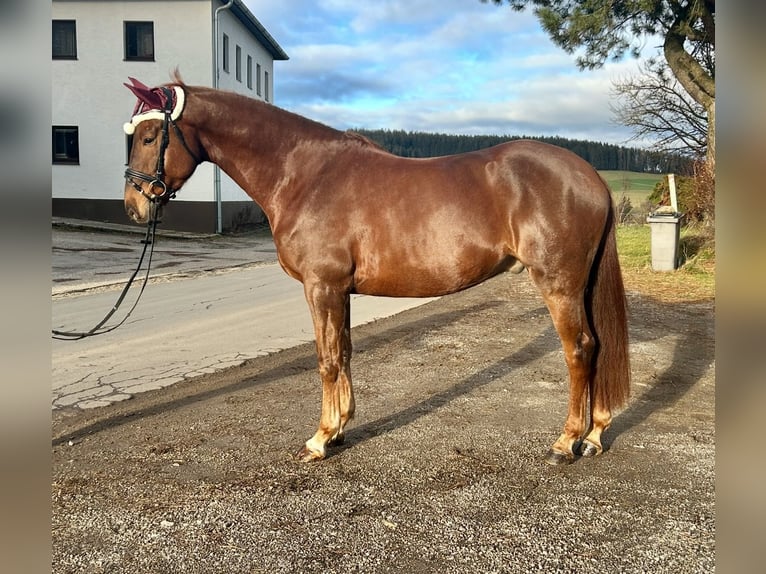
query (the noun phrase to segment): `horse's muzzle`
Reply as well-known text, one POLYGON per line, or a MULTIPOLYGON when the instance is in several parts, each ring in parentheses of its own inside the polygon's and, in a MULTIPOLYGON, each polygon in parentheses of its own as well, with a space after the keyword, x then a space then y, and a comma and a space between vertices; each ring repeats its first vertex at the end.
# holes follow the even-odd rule
POLYGON ((148 222, 151 216, 152 206, 150 201, 130 190, 127 194, 125 199, 124 206, 125 212, 131 221, 139 224, 143 224, 148 222))
POLYGON ((148 215, 143 215, 138 212, 135 208, 131 207, 127 207, 126 212, 128 216, 132 221, 136 223, 143 224, 148 222, 148 215))

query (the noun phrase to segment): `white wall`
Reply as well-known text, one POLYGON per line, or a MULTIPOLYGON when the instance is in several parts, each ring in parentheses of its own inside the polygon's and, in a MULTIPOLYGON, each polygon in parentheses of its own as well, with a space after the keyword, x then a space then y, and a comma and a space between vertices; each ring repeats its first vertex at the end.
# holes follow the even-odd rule
POLYGON ((221 36, 225 33, 229 36, 230 67, 228 72, 223 71, 222 38, 219 39, 219 64, 221 68, 219 79, 219 88, 234 91, 258 99, 264 99, 263 94, 259 97, 256 92, 257 85, 255 75, 256 64, 260 64, 262 69, 261 74, 268 72, 270 77, 273 78, 273 60, 269 53, 247 30, 242 23, 227 11, 222 11, 219 15, 219 24, 221 36), (236 80, 236 58, 235 49, 238 44, 242 49, 242 82, 236 80), (246 65, 247 55, 251 55, 253 59, 253 86, 251 90, 247 86, 246 65))
MULTIPOLYGON (((52 19, 76 19, 77 60, 52 60, 52 125, 79 125, 80 165, 52 165, 52 194, 54 198, 122 199, 124 182, 122 176, 126 159, 126 141, 122 126, 130 118, 136 99, 122 84, 130 75, 151 86, 168 82, 173 69, 178 66, 185 81, 190 84, 212 85, 212 25, 209 0, 181 0, 177 1, 71 2, 52 2, 52 19), (155 62, 124 62, 123 24, 125 20, 154 21, 155 62)), ((212 166, 203 164, 178 195, 178 200, 199 200, 212 201, 212 166)))
MULTIPOLYGON (((263 74, 268 71, 270 85, 269 98, 273 103, 273 60, 269 53, 249 32, 239 20, 227 10, 219 13, 219 89, 228 90, 261 100, 265 99, 265 93, 263 89, 263 74), (229 36, 229 72, 223 71, 223 33, 229 36), (238 44, 242 50, 242 64, 241 81, 236 80, 236 48, 238 44), (253 66, 252 89, 247 87, 247 55, 253 56, 253 66), (257 96, 257 64, 261 65, 261 81, 262 88, 261 95, 257 96)), ((221 176, 221 197, 223 201, 237 200, 242 201, 250 199, 237 184, 222 171, 221 176)))

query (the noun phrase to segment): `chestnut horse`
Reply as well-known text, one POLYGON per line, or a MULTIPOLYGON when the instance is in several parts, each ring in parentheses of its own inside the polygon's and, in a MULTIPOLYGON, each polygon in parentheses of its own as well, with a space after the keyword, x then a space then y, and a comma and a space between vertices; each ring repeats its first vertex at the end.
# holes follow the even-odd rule
POLYGON ((321 414, 317 431, 296 454, 302 462, 323 459, 328 445, 341 442, 356 407, 351 383, 350 293, 400 297, 430 297, 458 292, 505 271, 526 269, 545 301, 562 344, 569 373, 568 413, 562 432, 545 457, 552 464, 572 462, 578 452, 588 457, 602 453, 601 435, 610 425, 613 411, 628 399, 630 379, 625 295, 615 242, 615 219, 610 191, 602 178, 586 161, 564 149, 533 141, 516 141, 469 153, 426 159, 396 157, 359 135, 339 131, 260 101, 225 91, 185 85, 176 74, 173 83, 152 89, 131 78, 130 89, 139 99, 125 132, 134 134, 126 177, 124 204, 134 222, 147 223, 155 206, 166 205, 203 160, 217 164, 260 206, 268 219, 282 269, 302 284, 313 321, 322 389, 321 414))

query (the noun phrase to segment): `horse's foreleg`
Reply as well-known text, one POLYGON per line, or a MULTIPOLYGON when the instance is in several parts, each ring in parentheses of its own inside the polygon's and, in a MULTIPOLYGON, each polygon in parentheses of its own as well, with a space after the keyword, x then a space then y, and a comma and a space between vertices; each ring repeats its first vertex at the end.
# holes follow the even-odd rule
POLYGON ((546 461, 552 464, 565 464, 574 461, 574 447, 582 438, 586 430, 586 411, 588 403, 589 387, 595 342, 587 321, 584 305, 581 298, 567 295, 555 294, 543 291, 543 295, 562 343, 569 374, 569 391, 568 414, 562 433, 549 450, 546 461))
POLYGON ((331 440, 341 442, 343 438, 343 428, 353 414, 354 404, 350 373, 351 347, 350 343, 349 296, 347 290, 340 289, 321 283, 305 284, 305 293, 314 324, 320 377, 322 384, 322 399, 320 419, 318 429, 296 455, 302 462, 320 460, 325 457, 325 448, 331 440))
POLYGON ((345 308, 345 320, 344 327, 341 334, 342 338, 342 355, 341 368, 338 376, 337 389, 339 401, 340 419, 340 427, 338 431, 330 440, 330 444, 342 444, 345 438, 344 431, 346 424, 353 418, 355 410, 355 404, 350 369, 351 358, 352 354, 351 329, 350 297, 346 295, 345 308))

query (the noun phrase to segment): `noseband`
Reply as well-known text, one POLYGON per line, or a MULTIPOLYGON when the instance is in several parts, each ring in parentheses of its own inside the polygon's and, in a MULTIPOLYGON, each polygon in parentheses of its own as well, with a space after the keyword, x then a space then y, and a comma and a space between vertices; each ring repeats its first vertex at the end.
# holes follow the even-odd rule
POLYGON ((177 189, 169 189, 164 180, 164 174, 165 153, 169 145, 169 126, 172 126, 179 140, 189 155, 199 164, 201 160, 189 148, 181 131, 172 117, 173 104, 172 91, 166 87, 161 87, 166 99, 163 110, 164 115, 159 153, 154 176, 128 167, 125 171, 124 176, 127 182, 139 193, 153 203, 166 203, 176 195, 177 189), (151 189, 160 188, 162 193, 148 193, 136 180, 148 183, 151 189))

